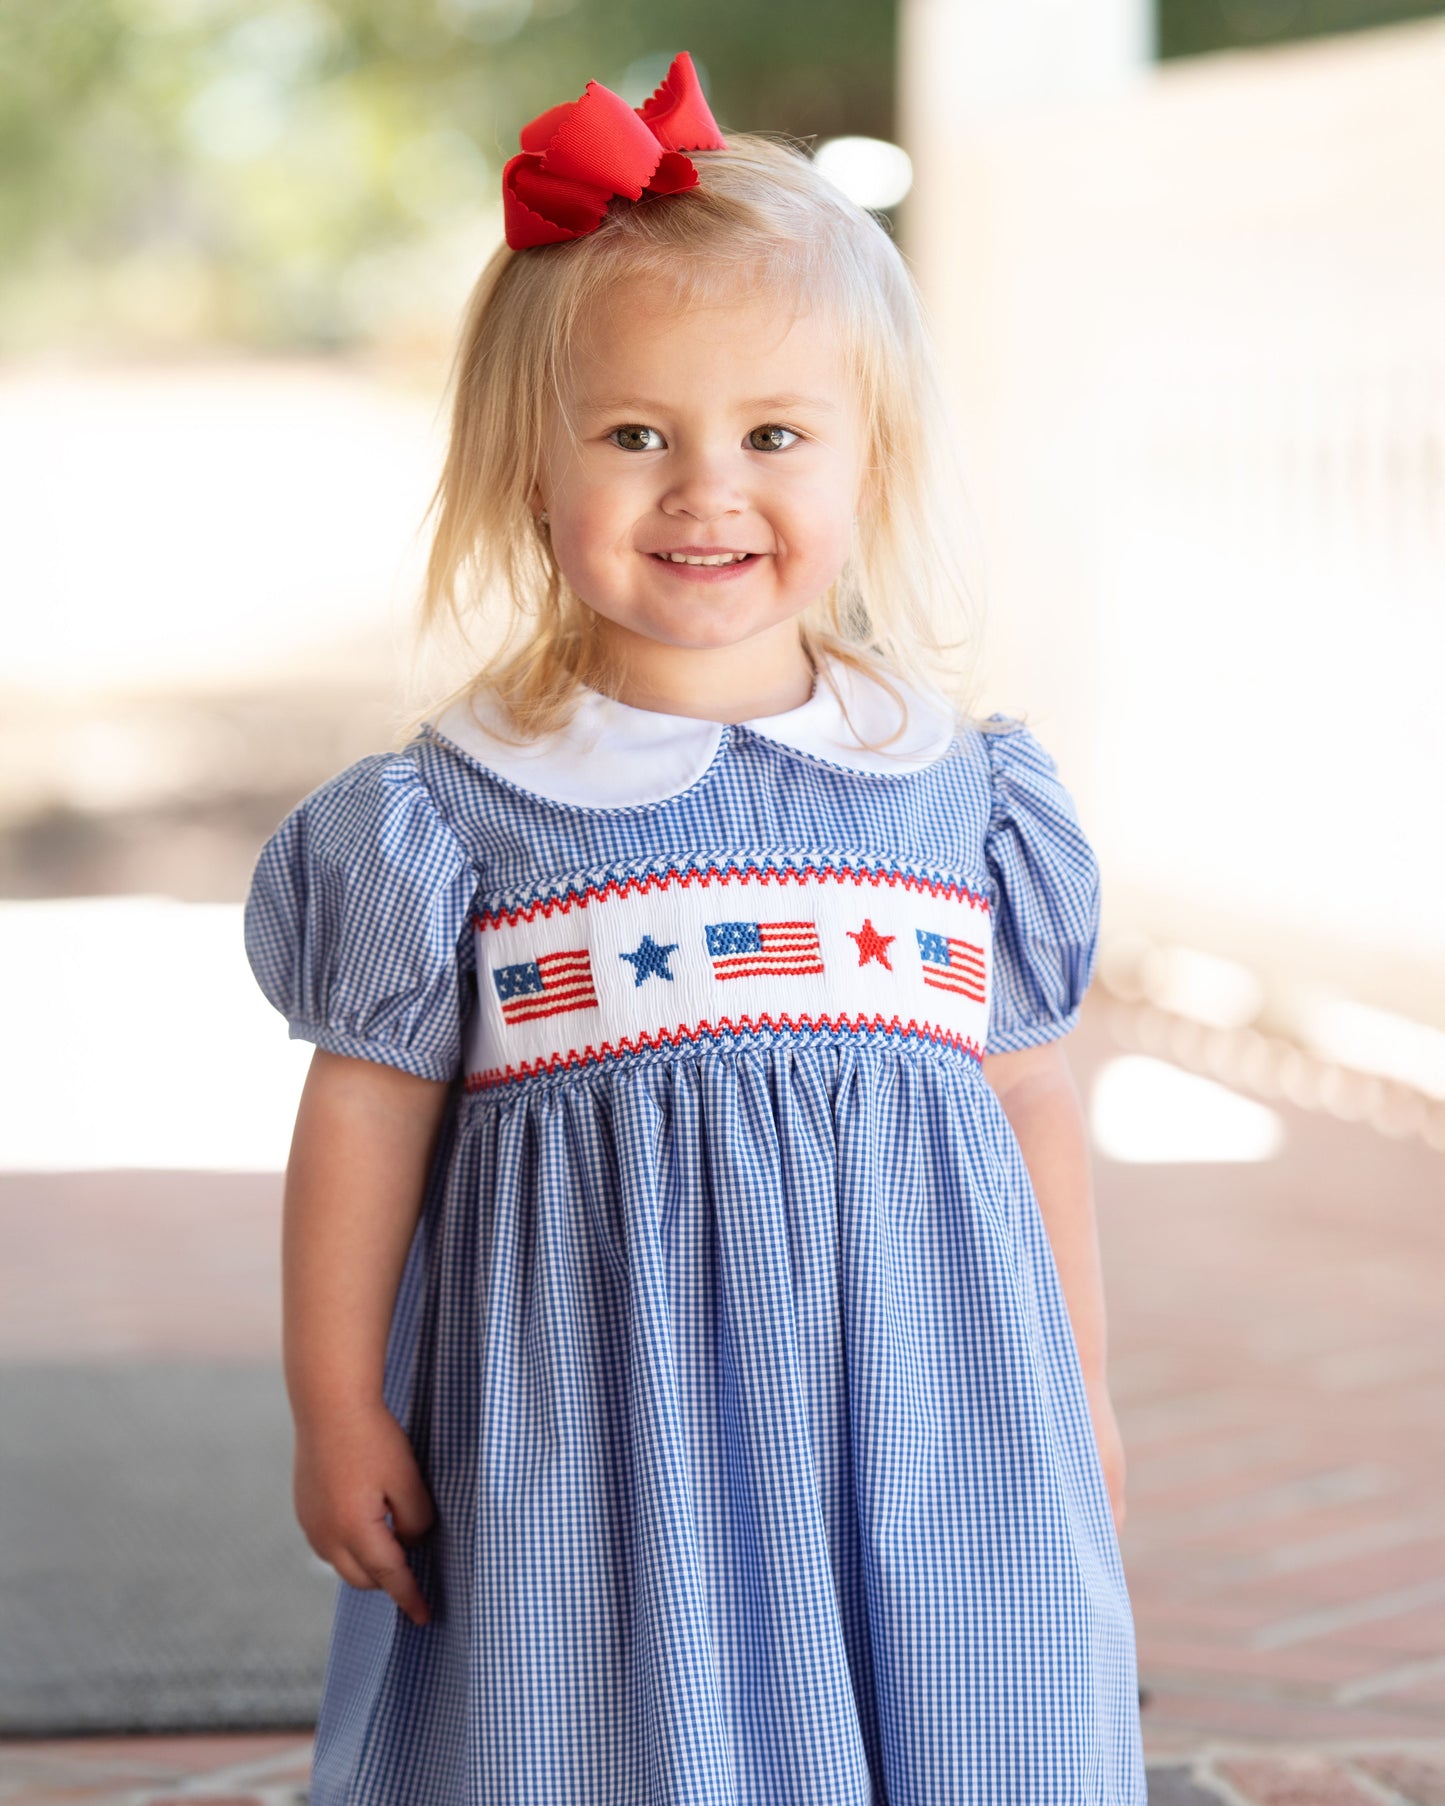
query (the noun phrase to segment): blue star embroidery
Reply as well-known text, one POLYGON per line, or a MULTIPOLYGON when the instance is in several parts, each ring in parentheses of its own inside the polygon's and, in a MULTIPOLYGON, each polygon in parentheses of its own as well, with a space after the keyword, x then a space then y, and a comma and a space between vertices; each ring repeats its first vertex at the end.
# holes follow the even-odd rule
POLYGON ((644 936, 637 950, 630 953, 621 953, 619 957, 632 963, 634 967, 634 987, 641 986, 645 979, 654 974, 670 981, 674 980, 674 975, 669 971, 666 963, 669 955, 678 948, 676 943, 661 947, 649 934, 644 936))

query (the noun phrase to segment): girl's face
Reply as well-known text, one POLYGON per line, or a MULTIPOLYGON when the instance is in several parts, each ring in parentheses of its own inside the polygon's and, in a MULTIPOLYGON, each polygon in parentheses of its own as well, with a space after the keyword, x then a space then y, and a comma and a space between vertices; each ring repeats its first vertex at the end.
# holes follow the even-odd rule
POLYGON ((684 310, 619 293, 593 311, 580 338, 567 421, 554 420, 546 438, 543 477, 534 500, 549 513, 553 550, 569 586, 618 635, 681 649, 709 650, 736 645, 779 628, 825 591, 838 575, 850 549, 862 463, 861 423, 837 334, 821 314, 794 314, 761 295, 684 310))

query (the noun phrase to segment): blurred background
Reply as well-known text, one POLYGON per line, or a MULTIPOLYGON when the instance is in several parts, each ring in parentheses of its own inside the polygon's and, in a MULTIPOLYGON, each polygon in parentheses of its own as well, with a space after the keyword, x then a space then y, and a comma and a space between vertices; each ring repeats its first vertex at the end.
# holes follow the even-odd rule
POLYGON ((0 1412, 8 1503, 0 1513, 0 1731, 11 1736, 307 1725, 318 1693, 334 1583, 292 1525, 276 1289, 279 1176, 307 1055, 256 993, 241 953, 239 907, 259 844, 295 800, 348 760, 389 743, 436 673, 413 653, 411 615, 444 433, 448 359, 463 298, 501 234, 498 175, 524 121, 597 78, 638 104, 686 46, 723 125, 805 139, 837 182, 890 223, 921 280, 938 334, 979 528, 985 705, 1024 714, 1058 758, 1105 864, 1107 944, 1076 1055, 1096 1144, 1116 1395, 1132 1465, 1124 1551, 1139 1620, 1148 1748, 1184 1763, 1210 1738, 1426 1737, 1445 1706, 1439 1295, 1445 1140, 1445 727, 1445 8, 1364 0, 845 0, 796 6, 551 0, 21 0, 0 10, 0 959, 8 1008, 0 1150, 0 1412))

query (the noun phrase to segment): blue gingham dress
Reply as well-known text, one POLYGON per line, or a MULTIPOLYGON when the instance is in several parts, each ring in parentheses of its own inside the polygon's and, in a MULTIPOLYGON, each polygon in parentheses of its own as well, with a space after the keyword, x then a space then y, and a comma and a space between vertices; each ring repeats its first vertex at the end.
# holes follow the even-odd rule
POLYGON ((1052 762, 1027 729, 987 734, 960 722, 940 757, 900 775, 833 763, 747 726, 720 727, 706 769, 660 802, 589 808, 528 792, 431 727, 403 751, 366 758, 305 799, 263 850, 247 910, 247 946, 261 985, 300 1038, 454 1085, 393 1316, 384 1386, 436 1501, 437 1523, 409 1557, 433 1616, 418 1628, 382 1593, 340 1585, 314 1758, 312 1806, 1145 1806, 1130 1604, 1066 1308, 1028 1172, 978 1055, 1046 1042, 1071 1028, 1092 970, 1098 922, 1097 866, 1052 762))

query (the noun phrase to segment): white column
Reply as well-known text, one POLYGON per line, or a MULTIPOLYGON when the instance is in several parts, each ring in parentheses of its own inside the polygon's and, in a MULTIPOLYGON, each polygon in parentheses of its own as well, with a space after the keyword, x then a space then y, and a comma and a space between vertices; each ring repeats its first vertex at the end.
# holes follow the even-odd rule
POLYGON ((987 604, 986 701, 1035 711, 1061 756, 1083 751, 1091 737, 1084 694, 1093 653, 1087 522, 1060 518, 1059 491, 1087 485, 1087 467, 1057 480, 1047 468, 1072 454, 1036 391, 1045 364, 1034 355, 1051 307, 1068 305, 1051 276, 1044 296, 1031 272, 1046 261, 1033 255, 1037 192, 1021 194, 1017 177, 1038 123, 1073 114, 1108 114, 1111 101, 1153 71, 1152 0, 901 0, 899 74, 900 135, 914 163, 914 186, 902 210, 900 237, 933 319, 949 400, 960 426, 962 460, 978 520, 984 568, 978 584, 987 604))
POLYGON ((1153 0, 900 0, 899 132, 913 162, 916 181, 902 213, 901 236, 929 303, 943 324, 945 362, 957 367, 956 347, 948 342, 952 324, 989 276, 988 209, 985 138, 1014 114, 1109 97, 1147 72, 1154 60, 1153 0))
POLYGON ((1152 62, 1155 50, 1152 0, 904 0, 901 9, 901 65, 905 124, 927 131, 962 125, 1020 107, 1108 94, 1152 62))

